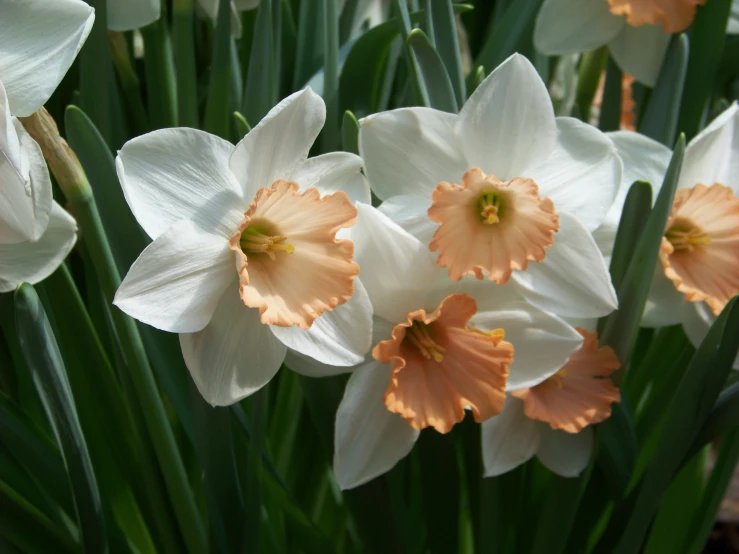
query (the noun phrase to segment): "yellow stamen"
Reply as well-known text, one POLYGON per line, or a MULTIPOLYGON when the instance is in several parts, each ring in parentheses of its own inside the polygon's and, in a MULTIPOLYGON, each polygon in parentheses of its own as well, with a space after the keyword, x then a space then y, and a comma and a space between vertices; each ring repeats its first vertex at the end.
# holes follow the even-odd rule
POLYGON ((424 357, 428 359, 433 359, 437 362, 441 362, 446 349, 435 343, 431 337, 428 330, 428 325, 415 320, 405 333, 409 339, 419 350, 424 357))
POLYGON ((500 214, 501 202, 500 197, 492 192, 487 192, 481 196, 478 202, 481 209, 480 214, 483 224, 495 224, 500 222, 500 214))
POLYGON ((567 369, 561 369, 549 378, 550 382, 556 386, 557 388, 562 389, 564 380, 567 376, 567 369))
POLYGON ((276 252, 294 253, 294 247, 289 244, 284 244, 288 237, 279 235, 271 236, 251 227, 247 227, 243 232, 240 240, 240 244, 243 252, 248 255, 251 254, 267 254, 272 261, 276 260, 276 252))
POLYGON ((489 331, 485 331, 472 327, 467 328, 472 331, 489 337, 493 339, 494 344, 497 344, 501 341, 505 339, 505 330, 502 328, 497 328, 489 331))
POLYGON ((697 227, 693 226, 687 228, 674 226, 669 229, 665 235, 667 239, 672 245, 676 251, 686 250, 691 252, 700 247, 710 244, 711 239, 707 234, 697 227))

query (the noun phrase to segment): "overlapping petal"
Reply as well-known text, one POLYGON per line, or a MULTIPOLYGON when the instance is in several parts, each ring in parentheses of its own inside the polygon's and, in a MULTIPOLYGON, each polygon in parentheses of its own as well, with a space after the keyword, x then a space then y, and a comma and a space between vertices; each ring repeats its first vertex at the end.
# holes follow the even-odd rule
MULTIPOLYGON (((468 165, 466 169, 477 167, 503 181, 526 175, 528 171, 546 160, 556 148, 557 130, 553 108, 547 89, 532 64, 520 54, 514 54, 494 70, 479 86, 461 109, 456 126, 468 165)), ((438 181, 459 182, 461 174, 449 181, 439 174, 438 181)))
POLYGON ((540 441, 540 426, 534 421, 525 416, 523 409, 523 401, 508 395, 500 415, 483 422, 481 428, 483 461, 485 473, 485 477, 494 477, 505 473, 526 462, 536 454, 540 441))
POLYGON ((659 24, 657 25, 643 25, 635 28, 630 25, 624 25, 620 33, 608 43, 610 53, 617 65, 626 73, 630 74, 638 81, 652 88, 656 83, 657 78, 672 35, 665 32, 659 24))
POLYGON ((159 19, 161 10, 160 0, 108 0, 106 5, 107 11, 107 23, 108 29, 115 31, 129 31, 143 27, 159 19))
POLYGON ((384 200, 396 195, 411 194, 429 196, 440 181, 458 182, 468 167, 460 142, 455 133, 456 115, 428 108, 403 108, 369 116, 360 121, 359 146, 360 153, 365 163, 368 178, 376 195, 384 200))
POLYGON ((228 165, 243 189, 245 198, 251 199, 261 187, 269 187, 277 179, 285 179, 306 161, 310 149, 319 133, 325 120, 325 105, 322 99, 308 87, 287 97, 274 107, 236 146, 230 158, 228 165))
POLYGON ((228 168, 229 159, 234 147, 229 142, 202 131, 186 128, 158 130, 136 138, 126 143, 119 152, 116 161, 117 172, 125 197, 137 220, 151 238, 155 239, 173 224, 185 218, 208 232, 218 232, 228 238, 240 223, 250 199, 246 200, 241 189, 228 168))
POLYGON ((588 427, 575 434, 554 430, 539 422, 541 438, 537 454, 538 459, 548 468, 555 473, 563 477, 575 477, 583 471, 589 462, 593 447, 593 427, 588 427))
POLYGON ((0 79, 6 88, 11 112, 16 116, 29 116, 45 104, 68 70, 90 32, 95 17, 93 8, 81 0, 0 0, 0 79))
POLYGON ((202 330, 209 322, 223 293, 230 284, 238 291, 232 254, 227 239, 205 232, 186 219, 171 227, 146 248, 131 267, 116 294, 114 302, 120 309, 135 318, 154 327, 171 332, 192 333, 202 330))
POLYGON ((381 204, 378 209, 382 213, 387 216, 393 221, 424 244, 430 243, 437 228, 438 224, 428 218, 428 210, 431 205, 431 198, 417 195, 400 195, 392 197, 381 204))
POLYGON ((258 310, 245 307, 238 295, 236 280, 221 297, 209 324, 200 332, 180 335, 180 344, 185 362, 198 389, 207 402, 215 406, 226 406, 234 403, 257 391, 269 382, 279 369, 285 357, 286 348, 271 332, 269 327, 260 323, 258 310))
POLYGON ((389 366, 373 361, 362 366, 353 373, 348 382, 336 415, 335 442, 333 464, 334 474, 337 482, 342 489, 354 488, 389 470, 410 452, 419 434, 400 416, 389 411, 383 402, 383 397, 391 376, 389 366))
MULTIPOLYGON (((309 329, 303 330, 296 327, 270 327, 274 335, 289 348, 329 366, 352 366, 362 363, 371 346, 372 334, 372 304, 364 287, 359 279, 354 280, 354 293, 348 301, 332 310, 325 312, 315 320, 309 329)), ((333 374, 337 372, 329 370, 326 374, 333 374)))
POLYGON ((348 235, 354 243, 354 255, 361 268, 366 268, 361 274, 362 282, 368 293, 376 315, 394 323, 404 320, 407 314, 424 305, 426 295, 438 274, 427 247, 394 223, 389 218, 370 206, 357 204, 359 214, 355 225, 349 230, 348 235))
POLYGON ((363 173, 363 160, 358 156, 350 153, 340 152, 333 152, 308 159, 300 165, 285 179, 299 183, 301 191, 311 187, 316 187, 322 196, 340 191, 345 192, 353 204, 355 202, 371 203, 371 195, 369 185, 363 173))
POLYGON ((617 307, 617 298, 604 260, 593 238, 585 227, 575 217, 562 213, 560 217, 560 230, 556 233, 553 246, 547 249, 545 258, 541 262, 529 264, 527 270, 514 272, 511 279, 519 286, 521 294, 535 306, 562 316, 587 318, 598 317, 608 314, 617 307))
POLYGON ((9 244, 0 244, 0 292, 8 292, 14 290, 21 282, 38 283, 53 273, 72 250, 77 238, 77 228, 75 220, 55 202, 51 206, 50 218, 45 231, 38 240, 9 244))
POLYGON ((561 117, 556 120, 558 135, 556 147, 548 159, 536 167, 526 172, 524 176, 534 180, 539 188, 539 194, 552 200, 558 212, 566 212, 576 217, 590 231, 595 230, 604 220, 615 199, 622 176, 622 164, 614 145, 608 137, 594 127, 573 118, 561 117))

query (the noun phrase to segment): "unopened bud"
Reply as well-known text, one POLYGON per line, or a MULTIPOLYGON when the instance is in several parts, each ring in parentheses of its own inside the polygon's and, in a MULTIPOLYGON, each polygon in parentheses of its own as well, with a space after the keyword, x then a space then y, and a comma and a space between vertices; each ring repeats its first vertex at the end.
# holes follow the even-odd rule
POLYGON ((91 193, 90 186, 84 171, 76 155, 64 138, 60 136, 56 122, 44 107, 30 116, 19 118, 25 129, 38 144, 51 170, 67 200, 72 201, 89 197, 91 193))

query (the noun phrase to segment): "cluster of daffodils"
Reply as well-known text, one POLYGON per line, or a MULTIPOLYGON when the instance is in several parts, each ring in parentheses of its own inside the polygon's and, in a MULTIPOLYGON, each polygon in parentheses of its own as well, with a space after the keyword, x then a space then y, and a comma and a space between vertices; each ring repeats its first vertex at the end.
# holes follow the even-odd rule
MULTIPOLYGON (((145 324, 179 335, 183 357, 202 396, 213 405, 231 405, 265 386, 283 365, 312 378, 351 372, 336 416, 334 470, 340 487, 353 488, 385 472, 409 453, 423 428, 446 434, 470 412, 480 424, 486 475, 501 475, 536 455, 551 470, 566 477, 579 474, 590 460, 594 425, 608 418, 621 393, 610 377, 622 366, 611 347, 600 346, 595 323, 618 307, 607 267, 628 186, 638 178, 660 186, 672 152, 635 132, 604 133, 574 118, 556 117, 544 83, 524 56, 512 55, 482 82, 457 115, 426 108, 405 108, 372 115, 360 121, 359 155, 340 152, 308 157, 327 115, 323 100, 308 87, 284 99, 237 145, 194 128, 161 129, 131 140, 118 152, 116 167, 125 198, 139 224, 153 241, 130 268, 114 299, 117 307, 145 324), (381 202, 373 208, 371 190, 381 202)), ((10 291, 23 281, 38 282, 55 270, 76 244, 76 222, 55 202, 43 153, 18 120, 39 110, 68 69, 93 24, 93 11, 79 0, 0 0, 0 291, 10 291), (44 9, 47 29, 27 22, 44 9), (4 40, 24 47, 3 50, 4 40)), ((649 327, 682 323, 696 345, 739 286, 739 110, 734 103, 689 144, 643 323, 649 327)), ((652 85, 670 36, 689 26, 701 0, 679 0, 669 10, 658 0, 545 0, 534 35, 539 49, 550 54, 577 52, 607 44, 617 62, 638 80, 652 85)), ((159 0, 108 1, 108 27, 127 30, 153 21, 160 16, 159 0)), ((234 1, 234 10, 254 8, 254 1, 234 1)), ((202 1, 201 9, 211 15, 217 3, 202 1)))
MULTIPOLYGON (((165 129, 131 140, 118 152, 117 170, 129 206, 153 242, 133 265, 116 296, 115 305, 142 322, 179 335, 184 358, 201 393, 212 405, 230 405, 264 386, 284 363, 293 370, 314 377, 352 372, 336 417, 334 471, 341 488, 353 488, 387 471, 408 454, 423 428, 446 434, 470 412, 481 427, 486 474, 499 475, 535 456, 556 473, 574 477, 588 464, 593 441, 592 425, 607 419, 621 394, 609 377, 622 365, 609 346, 599 346, 594 323, 618 307, 606 265, 626 191, 636 177, 660 184, 671 152, 634 132, 606 134, 573 118, 556 118, 544 84, 527 59, 515 54, 494 71, 456 115, 427 108, 406 108, 373 115, 360 121, 360 156, 338 152, 311 158, 307 155, 325 120, 324 102, 308 88, 283 100, 236 146, 204 132, 188 129, 165 129), (382 202, 377 209, 370 204, 370 188, 382 202)), ((739 207, 736 162, 738 110, 734 105, 689 145, 681 185, 666 233, 646 320, 651 326, 684 322, 692 338, 699 341, 717 312, 739 288, 739 207)))

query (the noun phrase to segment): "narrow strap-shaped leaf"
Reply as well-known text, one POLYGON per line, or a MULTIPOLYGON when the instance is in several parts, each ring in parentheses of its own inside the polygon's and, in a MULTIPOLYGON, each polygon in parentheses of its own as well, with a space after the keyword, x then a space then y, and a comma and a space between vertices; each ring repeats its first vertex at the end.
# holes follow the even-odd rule
POLYGON ((604 46, 595 50, 583 54, 580 60, 579 71, 576 94, 576 105, 581 121, 589 122, 593 101, 603 72, 605 68, 608 55, 607 48, 604 46))
POLYGON ((708 482, 705 486, 700 504, 695 511, 695 517, 686 536, 689 542, 681 546, 687 554, 699 554, 704 548, 715 522, 719 508, 734 475, 739 459, 739 429, 736 428, 726 434, 721 443, 717 458, 708 482))
POLYGON ((267 388, 259 391, 252 396, 251 438, 247 464, 246 501, 246 544, 250 551, 258 552, 260 543, 262 480, 262 450, 266 416, 267 388))
POLYGON ((668 146, 674 143, 680 108, 688 65, 689 43, 686 34, 680 34, 671 44, 664 61, 655 87, 650 97, 648 106, 639 126, 639 132, 668 146))
POLYGON ((607 318, 601 336, 601 343, 610 345, 620 360, 628 360, 636 335, 647 298, 663 234, 670 211, 682 164, 685 147, 685 138, 681 135, 676 146, 655 205, 650 214, 618 291, 619 308, 607 318))
POLYGON ((699 450, 725 433, 731 432, 734 428, 739 427, 739 383, 735 383, 722 391, 710 414, 695 440, 690 452, 693 453, 699 450))
POLYGON ((340 14, 339 27, 339 43, 344 44, 350 37, 359 6, 364 7, 368 0, 346 0, 340 14))
POLYGON ((322 134, 322 151, 329 152, 338 149, 340 140, 339 119, 339 34, 336 0, 321 0, 324 19, 324 64, 323 95, 326 105, 326 119, 322 134))
POLYGON ((606 480, 613 498, 617 500, 625 496, 636 461, 639 447, 636 432, 630 411, 623 400, 613 406, 611 416, 597 427, 598 447, 596 462, 606 480))
POLYGON ((448 75, 441 58, 436 50, 422 30, 414 29, 409 35, 407 41, 408 45, 415 57, 418 68, 417 75, 422 81, 428 96, 429 106, 439 110, 456 113, 458 109, 454 91, 448 75))
POLYGON ((412 22, 410 16, 406 0, 396 0, 396 6, 401 16, 402 25, 401 28, 401 33, 406 43, 410 73, 412 77, 412 81, 415 85, 418 95, 423 106, 431 106, 431 101, 428 90, 426 88, 426 82, 421 74, 418 60, 414 51, 411 47, 410 36, 413 30, 412 22))
POLYGON ((699 131, 709 97, 714 86, 717 71, 720 63, 725 40, 725 32, 732 2, 728 0, 714 0, 698 8, 692 27, 690 35, 691 46, 687 74, 685 81, 689 86, 685 87, 678 126, 678 130, 685 133, 688 139, 692 139, 699 131))
POLYGON ((272 13, 272 0, 264 0, 259 3, 252 46, 247 70, 242 112, 252 126, 258 124, 261 120, 275 104, 277 100, 277 93, 275 86, 273 59, 274 55, 272 13))
POLYGON ((357 119, 351 111, 348 110, 344 112, 342 131, 342 149, 347 152, 359 154, 358 140, 358 136, 360 128, 357 119))
POLYGON ((172 49, 166 17, 162 16, 156 21, 141 29, 145 51, 145 69, 149 115, 149 121, 154 129, 173 127, 178 126, 178 102, 176 74, 172 49))
POLYGON ((90 553, 106 553, 108 549, 103 512, 94 472, 67 379, 59 350, 39 298, 31 285, 23 284, 15 292, 16 314, 20 343, 43 405, 52 424, 64 459, 73 493, 84 549, 90 553))
POLYGON ((149 129, 148 119, 141 95, 141 86, 139 78, 134 68, 129 52, 128 43, 123 33, 110 31, 108 36, 113 64, 120 82, 128 109, 132 117, 131 129, 137 135, 147 133, 149 129))
POLYGON ((599 116, 599 129, 605 132, 619 130, 620 126, 622 109, 622 83, 623 73, 610 55, 606 67, 606 78, 604 86, 603 99, 599 116))
POLYGON ((636 497, 636 501, 628 522, 613 553, 618 554, 629 554, 639 549, 663 495, 684 458, 697 434, 705 422, 728 376, 739 348, 739 307, 735 297, 726 306, 701 344, 681 380, 677 391, 669 408, 657 448, 636 497))
POLYGON ((434 33, 434 44, 441 58, 452 85, 458 106, 462 106, 466 100, 466 89, 456 21, 452 0, 430 0, 431 17, 434 33))
POLYGON ((194 0, 174 0, 172 6, 172 32, 173 54, 176 71, 176 78, 178 102, 178 124, 182 126, 196 128, 198 127, 198 105, 197 80, 195 58, 195 41, 194 0))
POLYGON ((218 6, 217 24, 215 29, 209 88, 203 129, 226 140, 230 138, 230 125, 229 118, 230 106, 229 102, 231 85, 231 39, 230 35, 231 19, 231 5, 230 0, 220 0, 218 6))
POLYGON ((110 89, 113 81, 108 77, 112 76, 112 67, 108 42, 106 23, 107 19, 107 0, 92 0, 88 2, 95 10, 95 20, 90 33, 80 53, 80 92, 82 104, 94 120, 106 142, 111 145, 112 126, 111 117, 112 109, 110 89))

